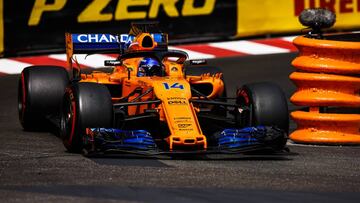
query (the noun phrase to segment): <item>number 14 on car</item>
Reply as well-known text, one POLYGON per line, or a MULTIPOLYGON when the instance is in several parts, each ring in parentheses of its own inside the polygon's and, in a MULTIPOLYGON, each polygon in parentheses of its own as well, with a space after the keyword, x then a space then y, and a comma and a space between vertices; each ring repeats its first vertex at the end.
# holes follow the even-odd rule
POLYGON ((176 88, 183 89, 184 89, 184 86, 183 85, 178 83, 174 83, 171 85, 168 83, 163 83, 165 89, 167 90, 176 88))

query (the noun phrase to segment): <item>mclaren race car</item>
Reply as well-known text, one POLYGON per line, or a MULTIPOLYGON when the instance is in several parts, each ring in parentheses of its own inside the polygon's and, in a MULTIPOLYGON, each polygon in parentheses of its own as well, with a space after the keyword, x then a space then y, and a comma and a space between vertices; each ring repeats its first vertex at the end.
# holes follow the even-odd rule
POLYGON ((25 130, 33 130, 44 129, 51 120, 60 130, 60 135, 67 150, 71 152, 106 153, 110 152, 150 154, 203 153, 253 153, 263 152, 270 153, 284 150, 287 139, 289 125, 287 100, 279 87, 268 82, 248 84, 237 90, 236 97, 228 98, 221 69, 207 65, 205 60, 188 60, 188 54, 182 51, 168 49, 168 36, 154 28, 154 24, 132 24, 129 34, 114 35, 110 34, 74 34, 66 33, 66 50, 68 67, 46 66, 32 66, 24 69, 19 80, 18 97, 18 105, 20 122, 25 130), (90 54, 101 53, 116 54, 116 60, 104 60, 104 65, 112 71, 82 73, 75 54, 90 54))

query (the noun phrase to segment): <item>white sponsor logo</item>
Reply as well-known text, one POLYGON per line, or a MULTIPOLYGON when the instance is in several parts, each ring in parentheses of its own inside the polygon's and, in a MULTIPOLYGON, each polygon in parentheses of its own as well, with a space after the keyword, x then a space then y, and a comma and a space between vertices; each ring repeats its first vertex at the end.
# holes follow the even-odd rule
POLYGON ((119 40, 118 36, 114 35, 106 34, 79 34, 77 37, 77 41, 81 43, 106 43, 119 42, 119 40))

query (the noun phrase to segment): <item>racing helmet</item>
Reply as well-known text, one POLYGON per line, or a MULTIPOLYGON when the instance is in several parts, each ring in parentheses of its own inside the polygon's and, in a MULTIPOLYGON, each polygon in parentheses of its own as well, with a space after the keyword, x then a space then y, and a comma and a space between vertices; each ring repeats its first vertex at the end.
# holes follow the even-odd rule
POLYGON ((138 77, 147 76, 161 76, 162 74, 162 67, 160 63, 156 60, 152 58, 148 57, 145 57, 140 61, 137 74, 138 77))

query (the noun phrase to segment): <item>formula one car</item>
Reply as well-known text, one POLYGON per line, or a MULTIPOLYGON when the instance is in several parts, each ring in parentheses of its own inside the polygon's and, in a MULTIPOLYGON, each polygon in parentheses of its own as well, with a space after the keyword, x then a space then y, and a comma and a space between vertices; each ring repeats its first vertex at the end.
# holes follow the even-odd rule
POLYGON ((247 153, 263 151, 270 152, 282 151, 285 147, 289 127, 287 101, 280 88, 270 83, 258 83, 248 84, 237 90, 235 98, 227 98, 226 90, 221 69, 207 65, 205 60, 188 60, 188 54, 182 51, 168 49, 168 38, 166 34, 159 32, 154 24, 143 24, 139 23, 132 26, 129 34, 114 35, 110 34, 74 34, 66 33, 66 49, 68 68, 52 66, 35 66, 24 68, 19 81, 18 105, 20 122, 25 130, 44 128, 46 121, 52 121, 59 127, 64 144, 68 151, 73 152, 105 153, 110 152, 150 154, 203 153, 247 153), (95 71, 88 74, 82 73, 75 56, 79 53, 107 53, 116 54, 116 60, 105 60, 104 65, 112 69, 111 73, 95 71))

